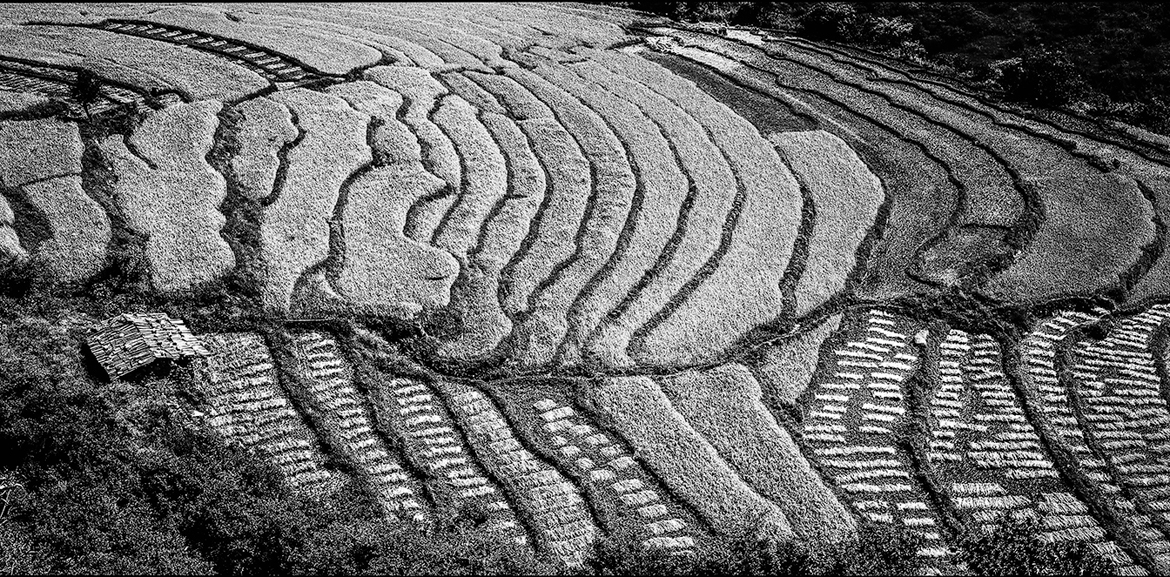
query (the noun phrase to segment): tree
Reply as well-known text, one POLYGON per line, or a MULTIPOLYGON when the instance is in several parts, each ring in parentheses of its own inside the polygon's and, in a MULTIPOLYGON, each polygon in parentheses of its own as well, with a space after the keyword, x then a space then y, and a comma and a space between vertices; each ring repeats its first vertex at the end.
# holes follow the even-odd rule
POLYGON ((807 38, 814 40, 840 40, 845 38, 855 26, 857 17, 856 10, 851 4, 840 2, 818 2, 797 18, 798 31, 807 38))
POLYGON ((1041 47, 1027 50, 1020 58, 1014 59, 1004 66, 1000 83, 1007 97, 1012 100, 1050 107, 1064 106, 1081 94, 1083 80, 1076 67, 1062 50, 1041 47))
POLYGON ((76 82, 73 88, 72 94, 75 99, 82 104, 86 113, 87 117, 91 117, 90 110, 91 105, 97 102, 101 95, 101 79, 88 70, 82 70, 77 73, 76 82))

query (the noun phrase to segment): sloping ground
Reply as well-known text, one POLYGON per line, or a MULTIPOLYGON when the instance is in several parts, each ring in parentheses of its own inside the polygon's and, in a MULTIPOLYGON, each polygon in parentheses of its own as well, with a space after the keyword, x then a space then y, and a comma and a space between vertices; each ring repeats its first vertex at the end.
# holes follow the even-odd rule
POLYGON ((559 5, 240 5, 162 6, 102 5, 86 11, 6 5, 0 15, 0 254, 36 264, 66 293, 135 256, 148 265, 153 291, 185 294, 224 279, 254 279, 258 308, 243 312, 274 324, 205 337, 214 355, 199 364, 195 410, 212 430, 272 460, 292 487, 322 493, 350 480, 388 517, 425 525, 442 506, 479 508, 486 525, 564 565, 579 567, 598 538, 622 533, 666 552, 689 551, 713 536, 758 535, 817 546, 850 539, 860 520, 886 524, 923 536, 921 555, 938 571, 959 570, 949 546, 1009 515, 1039 520, 1044 540, 1089 542, 1131 575, 1170 571, 1167 344, 1165 219, 1170 213, 1170 169, 1146 148, 1018 115, 939 81, 922 79, 888 62, 791 38, 724 36, 651 22, 632 11, 559 5), (79 112, 71 92, 83 70, 102 82, 91 108, 79 112), (118 102, 139 107, 137 116, 119 117, 118 102), (43 103, 69 102, 60 117, 43 103))

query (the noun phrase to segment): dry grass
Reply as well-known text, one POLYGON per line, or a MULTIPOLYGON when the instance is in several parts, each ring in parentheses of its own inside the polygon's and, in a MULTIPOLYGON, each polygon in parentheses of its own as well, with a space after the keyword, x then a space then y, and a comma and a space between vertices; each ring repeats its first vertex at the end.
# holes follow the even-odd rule
POLYGON ((288 311, 296 282, 308 268, 323 261, 329 254, 329 228, 326 221, 332 218, 341 185, 352 172, 371 160, 371 153, 365 139, 368 116, 356 111, 338 98, 299 88, 278 93, 272 98, 291 109, 305 133, 303 140, 288 155, 288 167, 283 186, 275 200, 263 213, 260 229, 264 285, 261 293, 266 307, 275 311, 288 311))
POLYGON ((113 193, 131 228, 146 235, 146 257, 150 264, 152 283, 156 289, 165 292, 184 290, 220 277, 235 265, 235 256, 220 234, 226 220, 218 210, 226 195, 224 178, 207 164, 206 155, 213 143, 220 104, 211 102, 177 105, 149 114, 138 129, 128 137, 129 149, 120 137, 112 136, 102 141, 103 149, 113 163, 118 179, 113 193))
POLYGON ((590 400, 611 426, 633 445, 636 455, 652 470, 671 487, 675 494, 686 500, 721 534, 736 536, 756 532, 767 537, 793 538, 793 529, 783 513, 746 484, 710 443, 679 414, 657 384, 647 377, 609 378, 596 384, 589 394, 590 400))
MULTIPOLYGON (((48 220, 53 231, 52 236, 39 244, 36 251, 36 259, 45 266, 48 274, 54 279, 65 282, 83 281, 100 271, 104 264, 111 231, 109 219, 103 208, 83 191, 80 175, 69 175, 25 186, 23 190, 28 197, 42 212, 48 220)), ((228 264, 235 259, 228 259, 228 264)))
POLYGON ((410 317, 424 309, 446 306, 449 301, 451 286, 459 270, 458 262, 448 253, 409 239, 403 235, 404 215, 411 202, 441 188, 442 182, 416 164, 379 167, 371 170, 351 183, 343 221, 346 246, 344 265, 335 284, 339 292, 362 311, 410 317))
POLYGON ((0 114, 5 114, 22 111, 48 104, 51 102, 50 97, 40 94, 4 91, 0 91, 0 114))
POLYGON ((802 316, 845 288, 846 279, 856 264, 856 253, 873 225, 885 196, 881 183, 856 154, 844 141, 830 133, 818 130, 805 132, 786 132, 774 134, 769 137, 812 197, 816 215, 807 248, 807 255, 803 271, 795 287, 795 316, 802 316))
POLYGON ((695 430, 706 438, 751 487, 770 500, 785 514, 797 537, 807 544, 840 543, 855 536, 856 528, 854 521, 802 455, 787 431, 780 426, 762 402, 762 390, 749 369, 739 364, 729 364, 722 367, 705 371, 690 371, 658 380, 671 403, 695 430))
MULTIPOLYGON (((899 133, 888 130, 873 117, 870 105, 855 104, 852 100, 860 97, 854 90, 831 95, 836 102, 817 94, 834 83, 818 82, 815 74, 775 59, 752 47, 701 37, 703 49, 689 47, 680 51, 682 56, 710 66, 789 105, 815 115, 820 122, 859 151, 863 151, 874 170, 884 179, 887 194, 892 200, 888 222, 869 262, 869 273, 858 291, 870 298, 885 299, 923 289, 922 285, 905 274, 914 261, 918 247, 938 234, 949 222, 950 215, 958 208, 958 190, 950 183, 944 170, 899 133)), ((694 41, 696 36, 680 32, 679 37, 694 41)))
POLYGON ((500 99, 510 115, 520 121, 540 118, 553 119, 553 114, 549 107, 514 79, 504 75, 486 74, 468 71, 466 76, 480 84, 484 89, 500 99))
POLYGON ((368 16, 350 13, 345 6, 333 6, 298 4, 273 5, 265 6, 264 12, 267 22, 285 27, 296 26, 310 26, 329 30, 338 34, 347 36, 406 64, 431 68, 443 66, 444 62, 439 56, 419 45, 394 35, 393 23, 369 18, 368 16))
POLYGON ((287 108, 266 97, 260 97, 245 102, 236 107, 241 116, 237 141, 239 149, 229 162, 230 169, 242 193, 252 199, 261 199, 271 194, 279 163, 278 152, 298 135, 287 108))

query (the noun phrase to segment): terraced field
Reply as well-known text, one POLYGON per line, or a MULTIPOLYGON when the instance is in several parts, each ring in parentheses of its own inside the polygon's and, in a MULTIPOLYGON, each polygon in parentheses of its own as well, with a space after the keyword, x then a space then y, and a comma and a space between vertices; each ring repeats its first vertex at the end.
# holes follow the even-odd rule
POLYGON ((0 256, 40 270, 54 289, 70 295, 121 271, 128 254, 143 264, 147 291, 181 302, 228 282, 254 305, 231 318, 245 329, 201 335, 213 355, 199 362, 191 410, 212 430, 269 458, 295 490, 319 496, 353 483, 389 518, 424 525, 446 506, 475 506, 510 539, 566 566, 579 565, 604 535, 635 534, 646 547, 683 553, 714 537, 750 534, 817 545, 847 541, 863 522, 892 525, 924 537, 920 555, 938 572, 964 572, 951 546, 1011 515, 1038 520, 1045 540, 1088 542, 1131 575, 1170 573, 1170 322, 1166 220, 1170 212, 1170 153, 1161 143, 1111 129, 1040 120, 876 56, 785 36, 715 33, 620 9, 564 4, 382 5, 177 5, 0 6, 0 256), (96 95, 82 103, 73 89, 84 73, 100 79, 96 95))

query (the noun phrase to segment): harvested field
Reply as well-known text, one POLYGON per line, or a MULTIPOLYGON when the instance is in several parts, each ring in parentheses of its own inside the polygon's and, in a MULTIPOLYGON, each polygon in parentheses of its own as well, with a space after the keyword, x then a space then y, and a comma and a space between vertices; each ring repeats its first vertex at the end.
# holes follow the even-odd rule
POLYGON ((610 434, 596 428, 596 423, 578 410, 552 385, 535 385, 520 391, 500 387, 495 394, 503 400, 502 407, 511 416, 519 434, 533 443, 534 449, 554 463, 582 488, 583 494, 597 513, 599 528, 610 534, 619 533, 636 535, 643 546, 670 551, 692 550, 700 531, 690 514, 671 502, 664 490, 633 457, 629 449, 610 434))
POLYGON ((872 522, 901 526, 922 536, 924 544, 918 555, 945 564, 951 553, 947 550, 942 515, 915 474, 911 453, 897 441, 897 434, 911 417, 908 413, 909 380, 916 374, 920 356, 920 345, 924 332, 917 322, 878 309, 843 320, 841 329, 822 353, 816 378, 801 398, 805 418, 800 422, 803 440, 817 465, 843 492, 846 500, 862 516, 872 522))
POLYGON ((127 138, 111 137, 102 142, 103 151, 112 163, 118 179, 114 192, 115 198, 130 227, 146 237, 146 256, 149 262, 153 287, 162 292, 186 290, 219 278, 235 265, 234 254, 219 233, 226 221, 218 209, 226 194, 224 177, 207 164, 206 155, 212 147, 220 104, 212 102, 177 105, 151 115, 127 138))
POLYGON ((206 335, 202 340, 212 353, 198 368, 200 379, 196 382, 205 401, 197 408, 210 427, 229 441, 257 450, 273 462, 291 487, 299 491, 318 492, 335 488, 340 481, 336 472, 322 467, 325 456, 315 435, 307 426, 277 382, 275 367, 264 340, 258 335, 249 333, 206 335))
POLYGON ((0 253, 2 253, 6 260, 11 259, 19 261, 28 257, 27 253, 21 245, 20 241, 14 228, 15 216, 7 200, 0 196, 0 253))
POLYGON ((293 336, 293 370, 297 376, 295 386, 290 387, 308 409, 326 444, 349 463, 362 483, 390 518, 404 517, 419 521, 427 515, 418 496, 420 491, 417 483, 402 466, 400 459, 383 438, 375 431, 372 416, 363 397, 353 383, 352 370, 342 357, 335 341, 326 334, 311 332, 293 336))
POLYGON ((510 427, 491 401, 479 391, 466 386, 452 383, 438 383, 439 387, 481 461, 506 485, 511 497, 530 521, 538 535, 543 549, 568 566, 580 566, 591 543, 597 538, 598 530, 577 489, 556 470, 535 456, 516 439, 510 427))

